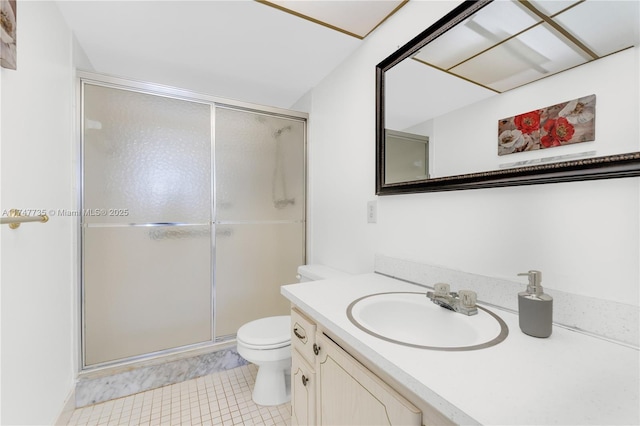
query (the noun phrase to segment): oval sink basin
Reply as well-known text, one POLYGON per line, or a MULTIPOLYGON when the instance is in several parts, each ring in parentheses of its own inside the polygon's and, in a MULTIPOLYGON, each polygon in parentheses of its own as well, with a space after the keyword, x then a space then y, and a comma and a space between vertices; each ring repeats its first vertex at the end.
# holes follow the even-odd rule
POLYGON ((351 303, 347 309, 347 315, 352 323, 365 332, 381 339, 402 345, 426 349, 452 351, 474 350, 493 346, 503 341, 508 336, 508 327, 499 316, 478 305, 478 314, 469 316, 445 309, 433 303, 424 293, 410 292, 395 292, 369 295, 358 299, 351 303))

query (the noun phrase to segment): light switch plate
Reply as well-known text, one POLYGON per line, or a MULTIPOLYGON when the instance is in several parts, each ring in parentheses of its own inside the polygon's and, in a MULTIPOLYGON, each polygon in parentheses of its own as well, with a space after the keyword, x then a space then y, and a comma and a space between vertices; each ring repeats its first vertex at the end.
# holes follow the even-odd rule
POLYGON ((376 223, 377 221, 377 201, 373 200, 375 201, 369 201, 367 204, 367 222, 370 223, 376 223))

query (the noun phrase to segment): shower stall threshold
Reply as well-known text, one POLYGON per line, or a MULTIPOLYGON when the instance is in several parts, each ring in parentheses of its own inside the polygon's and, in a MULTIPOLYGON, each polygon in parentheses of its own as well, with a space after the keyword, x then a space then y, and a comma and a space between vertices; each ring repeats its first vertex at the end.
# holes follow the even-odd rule
POLYGON ((132 362, 122 365, 103 367, 79 373, 75 388, 75 404, 77 408, 127 396, 191 379, 234 368, 248 364, 237 352, 235 339, 213 344, 209 346, 132 362))

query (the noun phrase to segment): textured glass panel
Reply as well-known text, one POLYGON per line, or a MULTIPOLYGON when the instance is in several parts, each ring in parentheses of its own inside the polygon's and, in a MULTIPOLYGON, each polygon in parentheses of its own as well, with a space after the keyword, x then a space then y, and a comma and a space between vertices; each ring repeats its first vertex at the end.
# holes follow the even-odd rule
POLYGON ((216 303, 215 307, 216 317, 216 336, 235 334, 240 326, 249 321, 263 317, 288 314, 290 307, 289 301, 280 294, 280 286, 296 282, 297 267, 304 263, 304 223, 290 223, 288 224, 262 224, 218 225, 216 229, 216 260, 215 267, 216 303))
POLYGON ((84 279, 85 341, 86 365, 90 365, 211 340, 211 239, 209 226, 193 226, 153 227, 90 227, 84 229, 84 279))
POLYGON ((406 135, 399 132, 388 132, 386 133, 385 146, 385 183, 404 182, 428 178, 428 150, 427 137, 408 134, 406 135))
POLYGON ((215 152, 217 221, 232 220, 301 220, 304 213, 304 122, 300 121, 222 108, 216 108, 215 152))
POLYGON ((94 216, 84 215, 86 223, 129 223, 174 222, 204 223, 210 221, 211 191, 211 109, 210 105, 100 86, 85 84, 84 103, 84 209, 105 209, 107 213, 94 216), (126 210, 126 216, 121 213, 111 214, 112 209, 126 210))

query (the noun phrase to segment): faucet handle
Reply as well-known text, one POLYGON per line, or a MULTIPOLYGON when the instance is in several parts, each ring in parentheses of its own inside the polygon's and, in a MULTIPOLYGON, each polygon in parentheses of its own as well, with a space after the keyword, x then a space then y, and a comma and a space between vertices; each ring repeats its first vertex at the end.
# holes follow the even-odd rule
POLYGON ((460 301, 460 302, 464 307, 468 308, 472 308, 476 306, 477 298, 477 294, 475 291, 467 290, 460 290, 458 293, 460 301))
POLYGON ((450 285, 446 283, 437 283, 435 284, 434 285, 434 292, 436 297, 444 297, 449 296, 450 292, 450 285))

